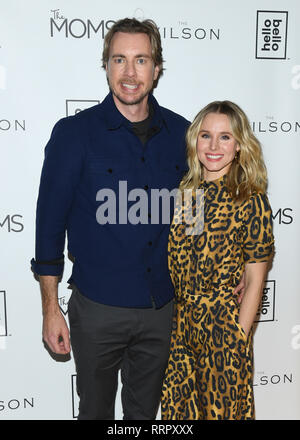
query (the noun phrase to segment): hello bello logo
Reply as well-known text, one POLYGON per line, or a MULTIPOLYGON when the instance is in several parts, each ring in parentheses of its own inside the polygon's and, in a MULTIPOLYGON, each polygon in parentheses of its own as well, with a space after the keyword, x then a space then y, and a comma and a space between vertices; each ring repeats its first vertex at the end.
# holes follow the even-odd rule
POLYGON ((288 11, 257 11, 256 36, 256 59, 286 59, 287 41, 288 11))

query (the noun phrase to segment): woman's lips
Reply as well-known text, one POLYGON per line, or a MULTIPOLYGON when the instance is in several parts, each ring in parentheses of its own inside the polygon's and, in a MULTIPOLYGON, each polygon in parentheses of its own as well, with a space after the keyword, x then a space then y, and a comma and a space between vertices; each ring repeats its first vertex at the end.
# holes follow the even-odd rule
POLYGON ((216 161, 218 161, 222 159, 223 157, 223 155, 206 154, 206 156, 207 160, 215 162, 216 161))

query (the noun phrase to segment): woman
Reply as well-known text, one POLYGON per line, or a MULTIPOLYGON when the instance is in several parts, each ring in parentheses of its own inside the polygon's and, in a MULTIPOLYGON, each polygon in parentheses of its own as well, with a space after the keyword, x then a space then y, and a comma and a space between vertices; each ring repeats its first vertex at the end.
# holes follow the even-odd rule
POLYGON ((253 363, 252 342, 252 328, 260 301, 268 264, 273 250, 273 242, 271 209, 266 194, 267 176, 260 145, 251 130, 247 117, 237 105, 229 101, 210 103, 198 113, 187 133, 187 153, 189 169, 181 182, 180 189, 184 199, 187 190, 204 189, 204 222, 202 232, 197 235, 188 232, 187 215, 183 215, 181 223, 174 220, 179 212, 192 210, 193 216, 197 215, 195 197, 177 207, 170 233, 168 249, 169 255, 169 267, 176 294, 176 302, 169 361, 164 382, 161 407, 162 419, 205 419, 210 420, 227 419, 236 420, 254 419, 254 404, 252 384, 253 363), (243 274, 245 278, 245 289, 243 299, 240 306, 233 292, 243 274))

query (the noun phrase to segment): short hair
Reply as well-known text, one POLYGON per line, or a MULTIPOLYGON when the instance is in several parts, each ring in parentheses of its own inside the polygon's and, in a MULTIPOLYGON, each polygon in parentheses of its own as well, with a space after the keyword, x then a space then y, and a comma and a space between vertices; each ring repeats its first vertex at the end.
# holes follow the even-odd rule
POLYGON ((132 34, 139 33, 143 33, 148 35, 151 44, 152 52, 152 57, 155 67, 158 66, 159 70, 158 79, 163 73, 163 63, 162 50, 161 39, 159 31, 154 21, 148 19, 141 21, 134 18, 125 18, 116 22, 109 30, 105 36, 102 57, 102 67, 105 69, 109 59, 109 55, 110 45, 113 37, 117 32, 132 33, 132 34))
POLYGON ((254 192, 266 192, 267 186, 267 173, 260 143, 253 133, 247 117, 243 110, 236 104, 228 100, 226 101, 215 101, 210 103, 201 110, 196 116, 189 128, 186 135, 188 171, 181 182, 180 187, 183 190, 187 188, 197 189, 203 177, 203 168, 198 158, 197 151, 197 143, 198 137, 204 118, 210 113, 215 113, 224 114, 228 116, 231 126, 233 136, 240 147, 238 155, 238 159, 234 159, 227 175, 226 184, 227 189, 234 200, 247 200, 254 192))

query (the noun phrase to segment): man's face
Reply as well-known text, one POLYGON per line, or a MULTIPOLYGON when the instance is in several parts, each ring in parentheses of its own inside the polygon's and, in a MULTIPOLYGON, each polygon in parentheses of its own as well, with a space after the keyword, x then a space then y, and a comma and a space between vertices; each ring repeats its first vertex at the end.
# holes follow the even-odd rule
POLYGON ((159 72, 159 67, 154 65, 152 57, 150 40, 147 34, 141 33, 130 34, 130 33, 117 32, 112 38, 110 46, 109 59, 106 68, 107 76, 110 88, 112 92, 116 104, 118 108, 130 105, 137 105, 146 101, 153 86, 153 82, 157 79, 159 72))

